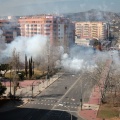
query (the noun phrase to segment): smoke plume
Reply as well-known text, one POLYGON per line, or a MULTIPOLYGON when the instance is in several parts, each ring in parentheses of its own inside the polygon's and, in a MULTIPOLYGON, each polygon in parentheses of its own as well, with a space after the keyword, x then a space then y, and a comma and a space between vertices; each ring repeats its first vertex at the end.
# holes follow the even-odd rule
POLYGON ((36 35, 32 37, 21 37, 23 36, 18 37, 12 42, 11 43, 6 45, 6 49, 2 51, 1 56, 2 59, 8 58, 12 56, 12 53, 14 49, 15 49, 17 53, 19 53, 20 56, 19 56, 21 60, 24 60, 24 56, 25 54, 29 57, 33 56, 33 58, 35 58, 39 55, 42 56, 42 53, 46 45, 47 39, 45 36, 40 35, 36 35))

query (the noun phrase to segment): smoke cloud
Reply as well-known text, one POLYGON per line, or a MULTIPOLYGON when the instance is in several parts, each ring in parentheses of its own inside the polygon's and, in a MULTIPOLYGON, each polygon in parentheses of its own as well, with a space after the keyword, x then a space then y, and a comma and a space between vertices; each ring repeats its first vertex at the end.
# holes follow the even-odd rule
POLYGON ((83 69, 85 70, 92 71, 96 66, 97 68, 97 62, 102 62, 100 63, 104 62, 104 64, 107 60, 111 60, 117 65, 119 62, 119 54, 117 50, 111 51, 101 51, 103 52, 95 50, 92 48, 88 47, 76 46, 75 46, 71 49, 70 54, 71 55, 65 54, 63 54, 61 63, 63 68, 67 71, 76 72, 78 72, 83 69))
POLYGON ((36 35, 32 37, 21 37, 23 36, 18 37, 11 43, 6 45, 6 49, 2 51, 1 56, 2 59, 8 58, 12 56, 12 53, 15 48, 16 52, 18 52, 20 56, 19 56, 21 60, 24 60, 25 53, 28 57, 34 56, 32 57, 35 58, 39 55, 42 56, 43 51, 46 45, 47 39, 45 36, 40 35, 36 35))
MULTIPOLYGON (((62 46, 57 47, 56 51, 55 49, 56 54, 60 54, 61 58, 59 56, 58 59, 53 63, 56 63, 56 66, 60 67, 60 66, 65 69, 65 70, 74 72, 78 72, 82 69, 89 70, 93 70, 96 66, 97 68, 96 61, 105 61, 108 59, 113 59, 113 62, 116 63, 117 66, 119 59, 118 51, 101 51, 103 52, 93 50, 93 48, 80 46, 76 45, 75 45, 70 49, 69 54, 65 53, 64 54, 64 50, 62 46)), ((25 53, 28 57, 32 57, 31 56, 35 59, 39 59, 39 55, 41 58, 47 56, 47 38, 44 36, 40 35, 36 35, 32 37, 17 37, 13 42, 9 44, 6 44, 2 42, 1 43, 0 49, 3 45, 4 47, 4 49, 1 49, 0 58, 1 63, 10 57, 12 57, 13 50, 16 49, 16 52, 18 52, 21 61, 25 61, 24 60, 25 53)), ((51 57, 50 59, 52 59, 51 57)))

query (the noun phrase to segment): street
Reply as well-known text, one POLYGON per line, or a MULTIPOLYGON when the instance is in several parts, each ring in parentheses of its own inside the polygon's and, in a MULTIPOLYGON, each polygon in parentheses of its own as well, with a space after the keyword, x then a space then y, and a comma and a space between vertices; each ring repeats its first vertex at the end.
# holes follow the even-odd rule
POLYGON ((89 80, 85 81, 82 81, 82 85, 81 84, 81 80, 79 79, 79 75, 75 75, 70 73, 65 73, 57 80, 41 93, 30 101, 27 104, 20 108, 15 109, 11 111, 0 113, 1 119, 2 120, 84 120, 78 116, 78 109, 80 105, 81 92, 83 97, 82 98, 84 102, 87 102, 89 98, 91 90, 91 85, 89 80), (82 87, 82 90, 81 88, 82 87))

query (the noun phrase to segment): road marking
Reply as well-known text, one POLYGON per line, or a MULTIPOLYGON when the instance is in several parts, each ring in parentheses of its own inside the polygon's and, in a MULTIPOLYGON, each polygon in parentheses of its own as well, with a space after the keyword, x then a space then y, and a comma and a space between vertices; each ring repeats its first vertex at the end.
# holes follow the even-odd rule
MULTIPOLYGON (((63 98, 68 94, 78 81, 79 81, 80 77, 76 80, 76 81, 66 92, 57 102, 57 104, 61 103, 59 102, 62 101, 63 98)), ((55 108, 55 105, 54 105, 51 110, 55 108)))
MULTIPOLYGON (((68 112, 68 111, 69 110, 58 109, 54 109, 52 110, 60 111, 64 111, 68 112)), ((76 113, 76 111, 69 111, 69 112, 73 112, 76 113)))

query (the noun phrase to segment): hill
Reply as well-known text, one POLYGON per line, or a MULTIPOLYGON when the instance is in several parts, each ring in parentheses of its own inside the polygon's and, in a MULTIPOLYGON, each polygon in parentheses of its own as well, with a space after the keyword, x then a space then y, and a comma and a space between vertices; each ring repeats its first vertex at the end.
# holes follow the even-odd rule
POLYGON ((118 21, 120 18, 120 14, 118 13, 103 11, 98 10, 94 9, 91 9, 91 10, 83 12, 76 13, 72 13, 64 14, 64 16, 69 18, 73 21, 109 21, 109 22, 113 20, 114 20, 118 21))

